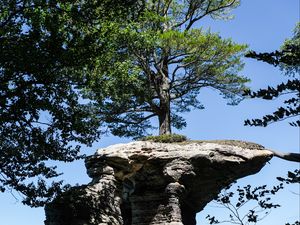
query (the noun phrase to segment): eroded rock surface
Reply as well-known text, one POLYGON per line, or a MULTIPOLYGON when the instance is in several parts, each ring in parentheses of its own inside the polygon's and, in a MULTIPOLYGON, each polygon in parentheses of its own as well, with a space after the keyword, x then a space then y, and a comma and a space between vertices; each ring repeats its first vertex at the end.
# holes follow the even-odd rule
POLYGON ((46 225, 86 225, 90 224, 133 225, 165 224, 172 225, 196 225, 195 217, 196 213, 202 210, 206 204, 216 197, 220 190, 237 179, 258 172, 272 156, 271 152, 256 144, 237 141, 214 141, 210 142, 204 141, 167 144, 141 141, 124 144, 119 144, 100 149, 93 155, 86 159, 87 174, 93 179, 90 184, 72 189, 57 199, 46 207, 46 225))

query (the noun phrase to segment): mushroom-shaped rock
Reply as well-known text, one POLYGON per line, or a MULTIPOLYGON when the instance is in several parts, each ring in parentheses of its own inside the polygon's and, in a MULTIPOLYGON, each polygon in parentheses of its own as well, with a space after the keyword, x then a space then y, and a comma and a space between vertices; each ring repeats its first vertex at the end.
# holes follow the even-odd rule
POLYGON ((195 217, 196 213, 202 210, 206 204, 215 198, 222 189, 237 179, 258 172, 272 156, 272 152, 257 144, 239 141, 193 141, 177 143, 159 143, 147 141, 138 141, 125 144, 119 144, 100 149, 94 155, 87 158, 86 163, 88 175, 93 179, 91 183, 81 187, 82 194, 76 197, 77 190, 71 189, 68 194, 64 194, 46 207, 46 225, 93 224, 118 224, 147 225, 151 224, 190 225, 196 224, 195 217), (62 219, 62 215, 72 218, 73 223, 68 223, 71 219, 62 219), (84 208, 90 210, 75 210, 80 205, 84 208), (85 197, 90 200, 84 202, 85 197), (74 198, 65 198, 70 195, 74 198), (64 205, 70 206, 72 210, 64 205), (80 200, 80 204, 75 202, 80 200))

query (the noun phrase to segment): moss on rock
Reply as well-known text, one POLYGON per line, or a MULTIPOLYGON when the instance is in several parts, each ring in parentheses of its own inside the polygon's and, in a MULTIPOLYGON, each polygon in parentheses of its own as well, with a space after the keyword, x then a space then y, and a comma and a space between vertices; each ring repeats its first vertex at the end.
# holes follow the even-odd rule
POLYGON ((227 145, 236 146, 243 148, 254 149, 265 149, 265 147, 261 145, 251 142, 236 140, 200 140, 198 141, 191 141, 189 142, 204 143, 215 143, 223 145, 227 145))
POLYGON ((185 144, 196 143, 214 143, 224 145, 239 146, 237 147, 252 149, 265 149, 265 147, 261 145, 251 142, 236 140, 190 140, 184 135, 174 134, 170 134, 168 135, 150 136, 144 137, 139 140, 144 141, 149 141, 161 143, 179 143, 185 145, 185 144))
POLYGON ((170 143, 179 142, 183 142, 187 141, 187 137, 183 135, 175 134, 170 134, 166 135, 152 136, 148 136, 141 139, 141 141, 148 141, 164 143, 170 143))

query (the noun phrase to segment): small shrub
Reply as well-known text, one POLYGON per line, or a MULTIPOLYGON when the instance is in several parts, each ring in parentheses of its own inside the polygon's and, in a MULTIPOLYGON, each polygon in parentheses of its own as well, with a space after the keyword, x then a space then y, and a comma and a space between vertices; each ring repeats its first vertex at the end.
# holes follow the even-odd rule
POLYGON ((182 142, 187 141, 187 137, 183 135, 175 134, 169 134, 167 135, 152 136, 148 136, 141 139, 143 141, 150 141, 163 143, 167 143, 182 142))

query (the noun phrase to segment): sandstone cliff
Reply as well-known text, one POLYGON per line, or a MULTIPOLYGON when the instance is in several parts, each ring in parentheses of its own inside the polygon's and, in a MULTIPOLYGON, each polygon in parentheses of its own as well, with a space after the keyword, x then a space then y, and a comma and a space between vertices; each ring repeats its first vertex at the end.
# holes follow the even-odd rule
POLYGON ((256 144, 238 141, 192 141, 180 143, 157 143, 146 141, 139 141, 126 144, 119 144, 100 149, 93 155, 86 159, 87 174, 92 178, 92 182, 86 185, 74 188, 59 197, 46 207, 46 225, 87 225, 91 224, 132 225, 166 224, 171 225, 196 225, 195 217, 196 213, 202 210, 206 204, 216 197, 223 188, 237 179, 258 172, 272 156, 273 153, 256 144))

